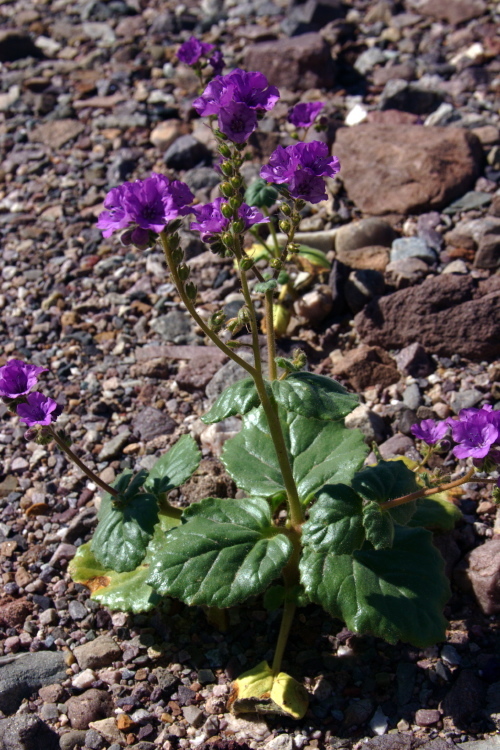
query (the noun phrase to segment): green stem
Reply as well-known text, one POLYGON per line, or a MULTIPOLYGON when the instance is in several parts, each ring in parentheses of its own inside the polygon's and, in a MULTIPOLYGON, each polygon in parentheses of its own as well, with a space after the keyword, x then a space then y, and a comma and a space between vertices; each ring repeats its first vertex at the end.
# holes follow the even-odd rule
POLYGON ((119 493, 112 487, 101 479, 77 457, 64 440, 57 434, 53 428, 49 428, 49 432, 58 446, 68 457, 72 462, 76 464, 85 475, 102 489, 113 497, 118 497, 119 493))
POLYGON ((252 347, 254 355, 254 365, 256 373, 254 376, 255 377, 258 372, 262 377, 262 365, 259 340, 258 325, 250 291, 245 271, 241 267, 241 261, 242 253, 239 251, 235 251, 236 256, 238 263, 238 267, 243 295, 250 314, 250 324, 252 339, 252 347))
POLYGON ((255 368, 250 364, 240 357, 217 336, 217 334, 208 327, 196 310, 194 305, 185 292, 184 286, 177 272, 177 269, 172 257, 172 253, 170 248, 168 235, 163 231, 159 235, 170 274, 183 303, 193 319, 209 339, 231 359, 239 365, 253 377, 255 373, 255 368))
POLYGON ((277 377, 276 352, 276 348, 274 328, 274 319, 273 310, 274 306, 273 301, 273 290, 270 290, 265 293, 265 319, 268 354, 269 380, 275 380, 277 377))
POLYGON ((288 638, 291 628, 296 609, 296 604, 292 601, 287 601, 284 606, 281 624, 275 651, 272 666, 273 677, 277 676, 281 670, 281 665, 288 638))
POLYGON ((166 493, 162 493, 159 497, 159 512, 163 515, 172 518, 176 519, 180 519, 183 513, 182 509, 173 506, 167 501, 166 493))
POLYGON ((296 602, 292 590, 297 587, 300 582, 300 578, 299 563, 302 549, 301 544, 301 534, 293 529, 288 529, 288 535, 293 544, 293 551, 289 561, 283 571, 283 576, 285 587, 285 600, 281 623, 272 666, 272 671, 275 678, 280 671, 282 660, 296 609, 296 602))

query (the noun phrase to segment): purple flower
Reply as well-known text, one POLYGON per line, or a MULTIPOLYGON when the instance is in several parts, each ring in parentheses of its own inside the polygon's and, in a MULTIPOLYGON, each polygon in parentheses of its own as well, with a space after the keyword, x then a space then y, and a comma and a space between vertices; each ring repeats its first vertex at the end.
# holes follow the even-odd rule
MULTIPOLYGON (((220 196, 212 202, 201 206, 194 206, 194 212, 198 221, 190 223, 190 229, 201 232, 201 237, 204 242, 211 242, 217 239, 217 235, 227 229, 230 223, 230 219, 225 218, 222 214, 220 206, 226 200, 220 196)), ((244 230, 257 223, 265 223, 269 221, 257 208, 243 204, 238 210, 238 217, 244 221, 244 230)))
POLYGON ((15 359, 11 359, 4 366, 0 367, 0 397, 15 398, 28 393, 38 380, 38 376, 43 372, 47 371, 47 368, 40 367, 15 359))
POLYGON ((37 424, 44 425, 48 425, 57 419, 63 409, 55 400, 45 396, 41 393, 35 391, 26 395, 26 403, 19 404, 17 407, 17 413, 21 420, 30 427, 32 427, 37 424))
POLYGON ((311 126, 316 118, 317 114, 324 108, 325 104, 322 102, 305 102, 295 105, 290 111, 287 118, 290 123, 296 127, 300 127, 307 128, 311 126))
POLYGON ((333 177, 340 169, 339 160, 334 156, 330 156, 327 145, 319 141, 314 141, 307 143, 298 143, 284 148, 279 145, 270 157, 268 164, 261 169, 260 176, 267 181, 279 184, 287 183, 290 194, 293 198, 302 198, 314 203, 326 199, 324 180, 318 179, 326 176, 333 177))
POLYGON ((219 129, 232 141, 236 143, 244 143, 254 131, 257 126, 257 116, 255 111, 244 104, 232 102, 220 110, 218 119, 219 129))
POLYGON ((430 445, 436 444, 438 442, 445 436, 449 429, 447 421, 437 422, 431 419, 421 420, 420 424, 416 424, 412 425, 411 430, 414 436, 430 445))
POLYGON ((203 94, 193 102, 193 106, 200 116, 217 115, 231 103, 244 104, 250 109, 259 110, 269 110, 273 108, 279 98, 279 92, 277 88, 269 85, 267 78, 260 72, 247 72, 240 69, 236 69, 226 76, 216 76, 207 86, 203 94))
POLYGON ((192 35, 189 39, 180 46, 177 52, 177 56, 180 61, 188 65, 194 65, 199 61, 202 56, 206 56, 213 49, 215 45, 201 42, 192 35))
POLYGON ((171 181, 164 175, 153 173, 149 178, 126 183, 110 191, 106 197, 104 204, 107 210, 101 213, 98 220, 98 227, 103 230, 103 236, 108 237, 114 232, 126 228, 124 243, 133 242, 140 247, 149 244, 148 232, 161 232, 170 221, 191 212, 188 205, 195 198, 186 184, 179 181, 171 181))
POLYGON ((497 440, 499 436, 499 429, 491 422, 490 417, 491 412, 487 409, 477 410, 468 409, 460 411, 458 420, 449 420, 451 426, 453 439, 457 444, 453 449, 454 455, 460 459, 469 457, 476 458, 484 458, 489 452, 491 447, 497 440))
POLYGON ((208 60, 209 64, 211 65, 213 69, 214 75, 221 75, 225 65, 225 61, 223 55, 223 53, 219 50, 215 50, 214 52, 208 60))

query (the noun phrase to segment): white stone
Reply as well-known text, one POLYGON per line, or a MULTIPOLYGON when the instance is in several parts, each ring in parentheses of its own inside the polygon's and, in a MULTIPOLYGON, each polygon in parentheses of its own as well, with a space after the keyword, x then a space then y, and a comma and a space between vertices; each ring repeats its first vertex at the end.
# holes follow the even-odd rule
POLYGON ((348 113, 345 119, 345 125, 351 127, 358 124, 366 120, 368 114, 365 108, 360 104, 356 104, 348 113))
POLYGON ((375 735, 382 735, 386 733, 388 725, 388 718, 383 712, 380 706, 379 706, 376 711, 371 720, 369 726, 372 731, 375 735))
POLYGON ((96 676, 95 672, 91 669, 87 669, 77 674, 72 680, 72 686, 81 689, 89 689, 96 680, 96 676))

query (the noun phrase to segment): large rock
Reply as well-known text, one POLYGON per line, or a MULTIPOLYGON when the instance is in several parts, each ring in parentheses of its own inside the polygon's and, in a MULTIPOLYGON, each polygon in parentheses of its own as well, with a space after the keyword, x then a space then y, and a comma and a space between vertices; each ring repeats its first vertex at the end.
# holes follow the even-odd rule
POLYGON ((122 651, 118 644, 109 636, 104 635, 82 645, 76 647, 73 652, 78 664, 82 670, 89 669, 97 669, 111 665, 115 661, 121 660, 122 651))
POLYGON ((112 713, 112 697, 105 691, 92 688, 86 691, 80 695, 71 697, 66 703, 68 717, 72 728, 81 730, 88 729, 90 722, 106 718, 112 713))
POLYGON ((342 167, 341 174, 349 197, 363 212, 374 215, 414 213, 443 208, 471 188, 479 175, 482 158, 482 152, 479 140, 465 129, 449 127, 425 127, 419 126, 362 124, 351 128, 340 128, 337 132, 333 151, 340 161, 342 167))
POLYGON ((492 539, 471 551, 457 569, 455 575, 457 584, 464 590, 472 590, 483 612, 487 615, 492 615, 500 612, 500 539, 492 539))
POLYGON ((265 74, 271 84, 288 88, 306 90, 313 88, 330 87, 333 83, 334 75, 333 64, 329 47, 320 34, 312 31, 290 39, 285 38, 251 45, 247 48, 243 67, 247 70, 256 70, 265 74))
POLYGON ((354 349, 347 351, 342 357, 334 359, 331 373, 333 377, 348 383, 356 391, 361 391, 375 385, 386 387, 399 381, 400 375, 396 368, 394 360, 383 349, 361 345, 354 349))
POLYGON ((362 339, 368 344, 380 346, 387 349, 404 347, 415 342, 422 344, 430 353, 448 356, 457 354, 472 360, 492 360, 500 356, 500 286, 498 277, 493 277, 485 283, 477 286, 471 277, 451 274, 428 278, 421 284, 372 301, 355 318, 356 327, 362 339))
POLYGON ((59 746, 59 739, 57 734, 39 718, 32 714, 20 714, 8 719, 0 720, 0 750, 58 750, 59 746))
POLYGON ((407 0, 408 7, 423 15, 447 22, 454 26, 478 17, 487 11, 487 3, 483 0, 407 0))
POLYGON ((23 699, 29 697, 43 686, 65 679, 66 675, 66 667, 63 654, 59 652, 40 651, 16 656, 12 658, 4 657, 5 661, 0 663, 0 710, 7 714, 15 712, 20 705, 23 699))

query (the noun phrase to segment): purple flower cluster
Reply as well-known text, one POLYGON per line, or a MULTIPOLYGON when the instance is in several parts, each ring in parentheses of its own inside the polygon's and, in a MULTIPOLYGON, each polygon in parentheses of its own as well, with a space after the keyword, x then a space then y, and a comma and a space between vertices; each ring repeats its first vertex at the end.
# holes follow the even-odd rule
POLYGON ((496 463, 500 463, 500 411, 494 411, 491 405, 485 405, 480 409, 473 408, 461 410, 457 419, 449 418, 440 422, 429 419, 412 426, 411 430, 414 436, 430 445, 434 445, 445 437, 450 430, 452 439, 456 444, 453 448, 453 452, 456 458, 461 459, 467 458, 480 459, 490 458, 496 463))
POLYGON ((268 164, 261 169, 260 176, 268 182, 279 184, 285 183, 291 196, 296 199, 303 199, 313 203, 317 203, 327 198, 324 177, 332 177, 340 171, 340 164, 338 158, 330 155, 327 145, 319 141, 313 141, 308 143, 299 143, 286 147, 279 146, 271 155, 268 164))
POLYGON ((177 180, 171 181, 164 175, 153 173, 148 179, 125 183, 109 191, 104 202, 105 211, 100 214, 97 225, 103 232, 105 238, 117 231, 126 230, 121 238, 123 244, 133 244, 139 247, 148 247, 151 239, 150 233, 162 232, 169 222, 191 212, 189 205, 195 198, 186 184, 177 180))
POLYGON ((291 109, 288 115, 288 122, 289 122, 296 127, 309 128, 314 122, 319 112, 324 108, 325 104, 322 102, 304 102, 296 105, 291 109))
POLYGON ((177 56, 180 61, 190 66, 196 65, 202 57, 208 58, 208 63, 212 66, 215 75, 220 75, 224 67, 224 60, 221 50, 215 50, 215 45, 201 42, 196 37, 192 36, 180 46, 177 52, 177 56), (211 56, 208 54, 214 50, 211 56))
POLYGON ((16 399, 16 411, 21 420, 31 428, 36 424, 47 425, 56 420, 62 411, 62 407, 54 400, 37 391, 31 392, 32 387, 37 384, 39 375, 48 368, 39 367, 16 359, 8 360, 6 365, 0 367, 0 397, 7 399, 16 399))
POLYGON ((240 69, 236 69, 226 76, 216 76, 208 85, 202 95, 193 102, 193 106, 200 116, 217 115, 219 130, 235 143, 244 143, 257 127, 257 113, 272 109, 279 98, 279 92, 276 87, 269 85, 267 78, 259 72, 247 72, 240 69))
MULTIPOLYGON (((217 235, 226 230, 230 223, 230 219, 225 218, 221 211, 221 204, 226 200, 220 196, 212 202, 201 206, 197 206, 193 209, 198 221, 190 223, 190 229, 201 232, 201 237, 204 242, 212 242, 218 239, 217 235)), ((238 217, 244 222, 244 231, 255 224, 269 222, 269 218, 267 218, 255 207, 251 207, 244 203, 238 210, 238 217)))

